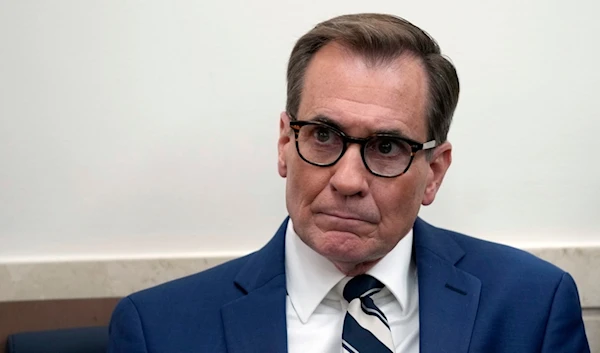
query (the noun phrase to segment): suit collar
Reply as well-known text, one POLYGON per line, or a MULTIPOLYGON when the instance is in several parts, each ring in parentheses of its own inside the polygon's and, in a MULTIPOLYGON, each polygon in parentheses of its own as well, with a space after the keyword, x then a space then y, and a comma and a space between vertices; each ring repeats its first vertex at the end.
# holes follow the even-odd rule
POLYGON ((448 236, 449 232, 432 226, 420 218, 417 218, 414 224, 413 228, 415 235, 414 244, 416 252, 419 253, 426 251, 430 252, 449 264, 454 265, 460 261, 465 255, 465 253, 461 246, 456 243, 452 238, 448 236))
MULTIPOLYGON (((440 352, 467 353, 478 307, 481 285, 480 280, 456 266, 465 255, 465 251, 453 238, 450 232, 433 227, 422 220, 418 218, 414 225, 414 248, 417 265, 419 292, 420 353, 435 353, 440 352)), ((285 254, 285 232, 288 221, 287 217, 271 241, 256 253, 251 256, 235 278, 235 284, 245 295, 222 307, 223 324, 229 353, 254 353, 287 352, 285 254)))
POLYGON ((247 261, 234 280, 235 284, 245 295, 223 306, 221 310, 228 353, 276 353, 287 352, 286 303, 286 289, 284 255, 285 232, 288 221, 287 217, 272 239, 259 251, 249 256, 247 261))
MULTIPOLYGON (((274 278, 280 275, 285 275, 285 236, 288 223, 290 217, 286 217, 272 239, 262 248, 250 256, 247 262, 234 279, 234 283, 245 293, 249 292, 264 285, 274 278)), ((414 238, 414 246, 416 254, 422 254, 425 252, 429 252, 451 265, 455 265, 464 257, 465 253, 463 249, 452 238, 448 236, 449 232, 432 226, 420 218, 417 218, 413 226, 414 238)))
POLYGON ((465 255, 464 250, 453 238, 450 232, 436 228, 418 218, 414 226, 415 236, 415 255, 417 263, 419 290, 420 346, 421 353, 432 353, 443 352, 464 353, 468 351, 478 307, 481 288, 481 280, 456 266, 465 255))
POLYGON ((263 286, 278 276, 285 275, 285 235, 289 217, 287 217, 280 226, 275 235, 266 245, 255 253, 250 255, 246 263, 235 278, 234 282, 245 294, 263 286))

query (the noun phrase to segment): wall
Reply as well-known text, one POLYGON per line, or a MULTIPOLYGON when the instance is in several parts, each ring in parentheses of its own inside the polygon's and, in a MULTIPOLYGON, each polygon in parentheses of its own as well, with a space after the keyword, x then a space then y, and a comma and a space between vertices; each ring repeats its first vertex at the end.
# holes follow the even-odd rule
POLYGON ((437 202, 421 214, 434 224, 517 246, 547 247, 600 245, 598 210, 600 167, 594 153, 600 148, 598 111, 595 100, 600 84, 600 71, 596 69, 600 49, 595 44, 600 26, 594 15, 600 10, 598 1, 560 2, 543 0, 490 2, 461 0, 420 2, 384 1, 213 1, 29 1, 0 1, 0 253, 0 262, 179 256, 233 256, 256 249, 270 237, 286 213, 283 198, 284 185, 275 168, 278 115, 284 107, 286 59, 296 39, 317 22, 342 13, 367 11, 396 13, 429 30, 458 68, 463 89, 451 136, 454 146, 454 162, 437 202))
MULTIPOLYGON (((435 205, 422 210, 421 215, 438 225, 527 249, 571 272, 579 285, 586 324, 593 351, 600 351, 600 306, 597 276, 589 269, 599 267, 600 225, 597 202, 600 192, 600 169, 595 152, 600 149, 598 109, 596 104, 600 75, 597 69, 600 2, 588 0, 570 2, 533 0, 479 1, 291 1, 287 0, 171 1, 118 0, 96 1, 0 0, 0 303, 0 317, 29 308, 33 316, 43 307, 56 311, 64 305, 80 304, 77 298, 113 298, 199 270, 258 248, 270 237, 285 215, 284 183, 275 170, 278 115, 284 109, 286 60, 295 41, 314 24, 338 14, 357 12, 390 12, 404 17, 429 31, 457 66, 463 88, 450 138, 454 146, 454 162, 435 205)), ((42 326, 11 321, 10 330, 38 329, 85 323, 59 318, 42 326)), ((109 312, 86 304, 83 315, 105 325, 109 312)), ((104 303, 113 299, 81 299, 86 303, 104 303)))
POLYGON ((315 23, 340 13, 364 11, 390 12, 403 16, 428 30, 457 65, 463 89, 450 138, 455 147, 454 163, 437 202, 421 214, 434 223, 496 241, 518 245, 548 246, 600 244, 597 200, 599 195, 600 168, 592 154, 600 145, 595 133, 600 127, 594 96, 600 83, 600 71, 594 69, 599 47, 590 45, 600 31, 600 24, 592 17, 600 8, 597 2, 506 1, 499 3, 469 1, 408 3, 389 1, 366 5, 363 1, 313 2, 268 1, 238 2, 164 1, 49 2, 39 1, 0 1, 0 165, 0 261, 147 256, 154 254, 207 253, 241 254, 256 248, 267 240, 285 215, 283 199, 284 181, 278 177, 275 167, 278 114, 284 107, 286 61, 294 41, 315 23))

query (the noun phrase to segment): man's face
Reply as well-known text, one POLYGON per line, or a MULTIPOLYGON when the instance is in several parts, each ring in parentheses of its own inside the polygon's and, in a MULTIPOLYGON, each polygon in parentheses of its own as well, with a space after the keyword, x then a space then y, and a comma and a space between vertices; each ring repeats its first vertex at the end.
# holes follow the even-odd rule
MULTIPOLYGON (((287 178, 286 195, 287 208, 297 234, 308 246, 329 259, 343 272, 349 274, 363 272, 392 249, 411 228, 416 218, 421 204, 427 205, 432 202, 450 162, 451 146, 447 143, 436 148, 431 159, 427 160, 424 152, 418 152, 409 170, 397 178, 383 178, 371 174, 363 163, 359 144, 351 144, 344 155, 335 165, 328 167, 313 166, 301 159, 296 150, 294 136, 289 126, 289 116, 282 112, 280 124, 279 154, 278 167, 280 175, 287 178)), ((366 137, 381 131, 397 130, 412 140, 426 143, 427 76, 419 60, 409 56, 402 57, 389 64, 375 66, 366 64, 362 57, 351 52, 340 45, 332 43, 318 51, 307 68, 301 102, 296 119, 301 120, 313 120, 316 116, 325 117, 337 124, 346 134, 356 137, 366 137)))

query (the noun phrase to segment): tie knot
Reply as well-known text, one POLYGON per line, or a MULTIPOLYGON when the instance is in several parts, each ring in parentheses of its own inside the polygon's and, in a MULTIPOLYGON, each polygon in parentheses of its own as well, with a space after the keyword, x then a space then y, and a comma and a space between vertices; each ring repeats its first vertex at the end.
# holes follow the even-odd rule
POLYGON ((345 285, 343 293, 344 298, 349 302, 357 298, 365 296, 369 296, 380 291, 384 286, 380 281, 369 275, 363 274, 353 278, 345 285))

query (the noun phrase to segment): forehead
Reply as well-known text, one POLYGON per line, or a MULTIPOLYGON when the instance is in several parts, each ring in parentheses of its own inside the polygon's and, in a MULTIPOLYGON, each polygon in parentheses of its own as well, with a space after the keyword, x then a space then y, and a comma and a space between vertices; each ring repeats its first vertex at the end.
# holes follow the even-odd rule
POLYGON ((356 136, 365 135, 382 130, 400 130, 406 135, 417 140, 422 140, 427 137, 426 118, 427 77, 420 60, 412 56, 404 55, 388 63, 372 65, 361 56, 336 43, 331 43, 319 50, 312 59, 305 73, 304 84, 298 115, 299 119, 310 120, 317 116, 325 116, 334 121, 348 133, 356 136))

